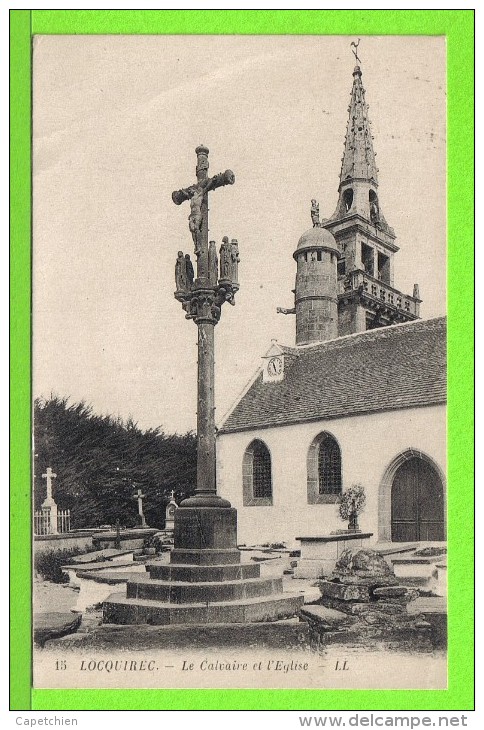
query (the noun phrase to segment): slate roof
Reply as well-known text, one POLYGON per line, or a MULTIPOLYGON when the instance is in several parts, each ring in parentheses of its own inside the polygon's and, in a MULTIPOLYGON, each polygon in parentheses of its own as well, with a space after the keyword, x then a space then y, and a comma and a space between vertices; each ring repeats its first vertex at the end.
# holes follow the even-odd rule
POLYGON ((286 349, 298 355, 286 358, 284 379, 277 383, 263 383, 261 372, 219 429, 220 434, 252 429, 348 416, 381 411, 446 403, 446 317, 428 320, 421 320, 377 329, 328 341, 318 345, 286 349))

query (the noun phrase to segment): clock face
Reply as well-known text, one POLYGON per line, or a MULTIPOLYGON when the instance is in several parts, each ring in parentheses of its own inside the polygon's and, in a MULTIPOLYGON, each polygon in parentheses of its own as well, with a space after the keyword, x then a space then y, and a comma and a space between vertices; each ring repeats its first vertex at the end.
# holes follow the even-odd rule
POLYGON ((273 376, 281 374, 282 370, 282 365, 283 365, 281 357, 274 357, 269 360, 267 371, 268 370, 268 375, 273 376))

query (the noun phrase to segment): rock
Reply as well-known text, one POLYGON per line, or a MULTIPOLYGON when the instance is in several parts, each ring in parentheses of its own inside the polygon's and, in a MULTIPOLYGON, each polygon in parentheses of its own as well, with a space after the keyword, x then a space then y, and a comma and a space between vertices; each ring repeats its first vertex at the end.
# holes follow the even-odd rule
POLYGON ((373 588, 398 585, 398 582, 395 576, 369 576, 363 577, 359 574, 354 575, 346 574, 341 574, 333 572, 330 579, 334 582, 339 582, 348 585, 352 584, 357 585, 363 585, 373 588))
POLYGON ((375 611, 371 611, 364 614, 363 613, 363 618, 366 623, 372 625, 376 624, 381 622, 382 616, 382 615, 375 611))
POLYGON ((365 548, 349 548, 344 550, 337 562, 334 570, 329 579, 333 581, 349 584, 366 585, 371 588, 387 586, 397 585, 397 580, 391 567, 380 554, 373 550, 365 548))
POLYGON ((379 576, 390 577, 394 575, 393 570, 383 557, 376 551, 366 548, 347 548, 342 554, 336 563, 334 572, 341 575, 348 574, 358 575, 362 577, 379 576))
POLYGON ((426 557, 433 557, 447 554, 447 550, 446 547, 435 547, 429 546, 431 547, 426 547, 416 550, 414 554, 417 556, 426 557))
POLYGON ((50 612, 34 614, 34 629, 33 634, 35 643, 43 647, 45 642, 49 640, 67 635, 77 631, 82 619, 82 613, 70 611, 68 612, 50 612))
POLYGON ((407 589, 403 586, 395 586, 379 587, 374 589, 372 592, 373 596, 378 598, 383 597, 390 597, 390 598, 403 596, 407 593, 407 589))
POLYGON ((319 582, 319 586, 322 596, 327 596, 339 599, 345 601, 370 601, 370 595, 368 586, 353 584, 347 584, 323 580, 319 582))
POLYGON ((362 613, 371 612, 389 614, 402 614, 405 610, 404 605, 397 603, 392 603, 379 601, 376 603, 356 603, 350 604, 351 614, 357 615, 362 613))

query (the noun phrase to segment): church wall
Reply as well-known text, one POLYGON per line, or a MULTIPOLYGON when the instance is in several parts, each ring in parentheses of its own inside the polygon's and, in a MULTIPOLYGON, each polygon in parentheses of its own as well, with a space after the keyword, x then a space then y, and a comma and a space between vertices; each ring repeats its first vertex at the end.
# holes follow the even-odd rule
POLYGON ((432 459, 445 475, 446 469, 446 451, 445 406, 429 406, 418 408, 387 412, 220 435, 217 440, 217 481, 219 494, 230 501, 238 511, 238 544, 253 544, 280 542, 296 547, 295 536, 323 534, 346 526, 338 516, 338 504, 307 504, 307 457, 309 448, 314 438, 324 430, 333 435, 341 448, 343 490, 355 483, 360 483, 366 488, 367 500, 366 507, 359 520, 361 529, 374 532, 373 542, 377 540, 382 528, 378 518, 379 491, 388 467, 399 454, 411 448, 422 452, 432 459), (254 438, 262 439, 271 453, 273 500, 272 506, 244 506, 242 488, 242 464, 244 452, 254 438))

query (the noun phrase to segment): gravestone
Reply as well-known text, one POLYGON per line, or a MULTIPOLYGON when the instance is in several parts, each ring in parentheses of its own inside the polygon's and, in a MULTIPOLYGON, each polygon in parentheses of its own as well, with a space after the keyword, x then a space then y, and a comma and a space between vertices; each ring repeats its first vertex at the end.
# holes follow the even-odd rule
POLYGON ((58 476, 52 471, 51 467, 47 467, 46 473, 42 474, 42 478, 46 478, 46 491, 47 489, 46 497, 41 506, 44 522, 47 526, 48 534, 58 534, 58 508, 52 493, 52 479, 54 479, 58 476))
POLYGON ((165 531, 174 531, 175 512, 178 506, 174 498, 174 491, 172 491, 170 496, 170 500, 166 507, 165 514, 165 531))
POLYGON ((143 500, 145 496, 139 488, 136 493, 133 495, 133 499, 136 499, 138 502, 138 511, 140 522, 141 527, 145 527, 147 526, 145 518, 143 511, 143 500))

